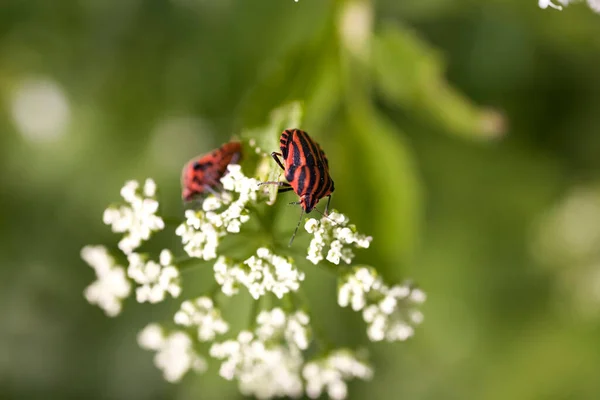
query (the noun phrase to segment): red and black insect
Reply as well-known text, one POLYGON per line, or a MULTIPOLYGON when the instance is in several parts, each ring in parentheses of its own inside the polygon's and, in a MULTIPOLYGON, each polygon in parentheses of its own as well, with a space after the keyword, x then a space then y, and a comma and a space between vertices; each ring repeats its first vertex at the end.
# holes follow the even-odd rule
POLYGON ((216 192, 221 186, 220 180, 227 172, 227 166, 230 164, 236 164, 241 158, 242 152, 241 143, 236 141, 231 141, 214 150, 211 152, 191 160, 187 163, 182 172, 182 197, 185 202, 189 201, 196 197, 206 195, 208 193, 216 194, 216 192))
POLYGON ((297 129, 288 129, 283 132, 280 138, 280 153, 274 152, 270 155, 284 171, 287 182, 275 181, 264 182, 261 184, 271 184, 280 186, 278 193, 286 192, 292 190, 300 197, 299 201, 291 204, 299 204, 302 209, 300 220, 289 243, 291 245, 302 219, 303 213, 310 213, 322 198, 328 197, 324 215, 327 215, 332 192, 334 191, 334 183, 329 173, 329 166, 327 157, 318 144, 304 131, 297 129))

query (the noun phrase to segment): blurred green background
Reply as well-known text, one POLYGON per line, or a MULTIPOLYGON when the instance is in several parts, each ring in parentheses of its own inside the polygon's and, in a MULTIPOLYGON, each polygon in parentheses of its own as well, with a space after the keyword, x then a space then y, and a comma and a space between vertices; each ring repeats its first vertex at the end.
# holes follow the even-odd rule
MULTIPOLYGON (((218 378, 215 369, 200 377, 188 375, 180 385, 167 384, 152 363, 152 354, 137 347, 135 335, 148 322, 166 318, 179 301, 157 307, 127 302, 123 314, 112 320, 84 300, 82 290, 95 279, 93 271, 78 257, 82 245, 117 241, 101 220, 103 209, 117 198, 124 180, 153 177, 161 188, 164 211, 174 217, 182 214, 179 190, 180 169, 189 158, 210 150, 234 135, 265 123, 271 110, 291 100, 305 101, 304 126, 326 149, 336 184, 333 206, 349 215, 361 230, 375 237, 371 249, 361 252, 357 260, 374 266, 391 281, 412 277, 428 293, 424 323, 407 343, 369 345, 376 370, 373 382, 350 384, 350 399, 600 399, 600 17, 584 6, 570 6, 563 12, 539 9, 535 0, 384 0, 369 2, 313 0, 170 0, 78 1, 2 0, 0 12, 0 398, 179 399, 212 399, 236 397, 236 385, 218 378)), ((353 314, 335 305, 335 281, 329 276, 310 302, 337 345, 367 345, 363 326, 353 314)), ((297 210, 289 211, 288 232, 296 224, 297 210)))

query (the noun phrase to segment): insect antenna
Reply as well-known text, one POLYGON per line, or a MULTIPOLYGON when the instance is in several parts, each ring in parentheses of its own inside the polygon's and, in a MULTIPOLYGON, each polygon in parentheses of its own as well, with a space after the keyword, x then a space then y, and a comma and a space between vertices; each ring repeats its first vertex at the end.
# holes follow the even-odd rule
POLYGON ((301 208, 301 214, 298 222, 294 232, 289 242, 288 247, 291 247, 293 241, 296 235, 300 225, 302 221, 302 218, 304 214, 304 210, 305 209, 301 208))

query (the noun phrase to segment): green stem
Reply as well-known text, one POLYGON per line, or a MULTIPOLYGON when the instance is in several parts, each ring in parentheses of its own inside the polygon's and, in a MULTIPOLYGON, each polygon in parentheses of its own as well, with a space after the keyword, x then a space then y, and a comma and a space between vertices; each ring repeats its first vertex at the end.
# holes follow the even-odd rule
POLYGON ((294 304, 292 297, 289 294, 285 294, 281 300, 282 304, 282 307, 285 311, 290 313, 295 311, 299 308, 294 304))
POLYGON ((221 293, 220 288, 221 290, 221 286, 219 283, 215 282, 212 286, 208 293, 208 296, 211 300, 212 298, 213 303, 217 304, 217 298, 220 293, 221 293))
POLYGON ((265 296, 263 296, 257 300, 252 301, 251 309, 249 319, 250 317, 249 325, 248 323, 249 329, 253 333, 256 328, 256 324, 257 326, 256 320, 261 308, 259 303, 261 302, 261 298, 265 296))
POLYGON ((301 304, 300 306, 296 305, 296 309, 301 309, 309 315, 311 328, 313 329, 314 340, 317 345, 322 353, 326 353, 331 350, 333 346, 331 342, 327 337, 327 336, 319 325, 314 317, 310 312, 310 308, 307 297, 301 287, 297 291, 293 293, 297 301, 301 304))
POLYGON ((180 218, 182 217, 176 218, 178 217, 173 217, 161 216, 162 219, 165 224, 169 226, 174 226, 176 227, 180 225, 185 221, 185 218, 180 218))
POLYGON ((254 212, 254 216, 255 216, 259 226, 262 231, 266 232, 270 232, 272 229, 272 224, 269 224, 266 219, 266 215, 265 215, 255 208, 253 208, 253 209, 249 211, 254 212))

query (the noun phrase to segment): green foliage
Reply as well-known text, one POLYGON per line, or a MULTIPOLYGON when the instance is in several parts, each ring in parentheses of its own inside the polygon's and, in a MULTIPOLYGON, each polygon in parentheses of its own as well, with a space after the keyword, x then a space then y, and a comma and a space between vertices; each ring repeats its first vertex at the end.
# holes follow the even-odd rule
POLYGON ((303 116, 303 108, 301 102, 292 102, 276 109, 270 112, 268 123, 264 126, 256 128, 243 130, 241 136, 247 140, 255 140, 256 146, 267 151, 270 149, 277 149, 279 146, 279 138, 283 130, 292 127, 297 127, 302 126, 303 116))
POLYGON ((352 183, 346 182, 352 191, 351 197, 358 197, 364 192, 369 198, 370 218, 364 222, 368 225, 362 229, 372 234, 376 239, 374 244, 383 262, 382 268, 405 265, 412 261, 420 235, 420 226, 423 218, 422 209, 423 201, 418 177, 411 150, 401 132, 374 109, 366 104, 363 109, 354 108, 344 131, 344 140, 349 141, 347 154, 349 163, 345 166, 356 173, 352 183))
POLYGON ((421 41, 413 31, 398 24, 387 24, 374 39, 372 64, 377 88, 391 104, 401 106, 438 125, 440 129, 453 134, 474 138, 495 136, 503 131, 502 117, 499 113, 477 107, 465 96, 447 82, 443 75, 444 67, 440 54, 421 41))

